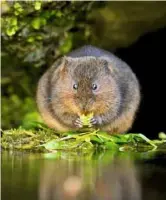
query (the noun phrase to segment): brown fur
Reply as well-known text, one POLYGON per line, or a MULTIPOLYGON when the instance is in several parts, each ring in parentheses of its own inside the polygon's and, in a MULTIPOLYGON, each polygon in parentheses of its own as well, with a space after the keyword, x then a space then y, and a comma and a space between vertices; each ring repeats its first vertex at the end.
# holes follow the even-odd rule
MULTIPOLYGON (((83 114, 87 114, 93 112, 97 123, 93 126, 112 133, 123 133, 128 131, 132 127, 140 101, 140 92, 139 83, 135 75, 128 65, 112 54, 108 55, 104 51, 104 55, 98 56, 91 55, 87 56, 81 56, 77 57, 67 56, 55 62, 55 63, 41 78, 38 85, 37 94, 37 104, 42 117, 48 126, 59 131, 77 130, 80 127, 75 126, 75 121, 83 114), (93 83, 97 84, 98 89, 94 92, 91 87, 93 83), (73 84, 78 83, 78 90, 73 90, 73 84)), ((91 47, 87 47, 88 50, 94 51, 95 48, 91 47)))

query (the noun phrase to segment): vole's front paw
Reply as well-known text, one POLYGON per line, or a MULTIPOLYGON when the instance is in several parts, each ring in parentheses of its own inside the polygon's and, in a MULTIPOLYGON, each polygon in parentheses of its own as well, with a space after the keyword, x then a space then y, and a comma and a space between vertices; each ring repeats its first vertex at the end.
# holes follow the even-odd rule
POLYGON ((93 119, 92 117, 90 121, 91 125, 95 125, 99 122, 97 122, 97 118, 93 117, 93 119))
POLYGON ((78 128, 82 128, 83 126, 83 124, 80 118, 77 118, 74 123, 74 125, 78 128))
POLYGON ((93 125, 99 125, 103 122, 102 121, 100 117, 93 117, 92 119, 91 117, 90 123, 93 125))

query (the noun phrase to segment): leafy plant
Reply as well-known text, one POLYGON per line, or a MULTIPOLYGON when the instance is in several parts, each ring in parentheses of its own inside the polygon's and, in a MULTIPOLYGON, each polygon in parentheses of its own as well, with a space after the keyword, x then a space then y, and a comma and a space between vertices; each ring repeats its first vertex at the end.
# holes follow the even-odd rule
POLYGON ((101 5, 95 2, 63 1, 2 1, 1 4, 2 9, 1 22, 1 37, 2 47, 1 51, 2 57, 2 76, 1 80, 2 88, 2 128, 5 129, 15 128, 21 125, 25 125, 26 121, 24 119, 34 114, 34 120, 39 119, 39 114, 37 117, 37 110, 35 102, 36 90, 37 84, 40 77, 53 62, 60 56, 68 52, 73 48, 88 41, 91 33, 89 24, 87 22, 87 16, 95 6, 99 6, 101 5))
POLYGON ((48 128, 40 123, 34 123, 34 129, 28 130, 24 129, 20 127, 19 129, 7 130, 3 132, 2 143, 2 147, 5 149, 14 149, 34 151, 51 152, 58 150, 73 151, 81 151, 88 152, 96 150, 126 151, 134 152, 145 151, 154 151, 159 148, 161 144, 166 144, 166 133, 159 133, 159 140, 151 140, 142 134, 135 134, 131 133, 125 134, 120 134, 110 135, 104 132, 90 128, 89 130, 80 133, 76 132, 58 133, 53 130, 48 128))

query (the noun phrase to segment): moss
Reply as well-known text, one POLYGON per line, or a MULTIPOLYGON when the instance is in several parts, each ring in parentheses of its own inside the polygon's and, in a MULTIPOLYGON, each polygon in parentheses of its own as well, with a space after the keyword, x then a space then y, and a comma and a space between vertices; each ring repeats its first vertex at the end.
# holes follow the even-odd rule
POLYGON ((74 151, 79 151, 88 152, 102 150, 110 150, 114 152, 122 151, 135 152, 141 152, 154 151, 159 149, 161 145, 166 144, 165 133, 159 133, 159 139, 153 141, 141 134, 134 134, 130 133, 123 135, 110 135, 102 131, 89 128, 81 132, 74 132, 58 133, 53 130, 46 127, 39 123, 34 124, 34 128, 30 130, 27 130, 21 127, 19 129, 15 129, 3 131, 2 139, 1 144, 2 144, 2 148, 6 149, 15 150, 22 150, 20 151, 26 150, 30 151, 53 152, 57 150, 74 151))

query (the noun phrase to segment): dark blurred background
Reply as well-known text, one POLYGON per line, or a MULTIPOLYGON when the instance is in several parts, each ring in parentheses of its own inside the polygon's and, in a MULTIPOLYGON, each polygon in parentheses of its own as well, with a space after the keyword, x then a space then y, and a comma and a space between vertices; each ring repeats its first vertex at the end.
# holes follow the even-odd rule
POLYGON ((128 63, 132 68, 136 74, 140 82, 141 87, 142 99, 140 108, 135 122, 131 131, 136 132, 144 133, 150 137, 156 137, 157 133, 162 131, 166 133, 166 120, 165 116, 166 108, 166 99, 165 95, 166 89, 166 75, 165 71, 166 67, 166 52, 163 47, 166 46, 166 27, 146 34, 140 37, 138 41, 132 45, 127 48, 123 49, 118 49, 116 54, 128 63))
POLYGON ((130 132, 142 133, 151 138, 156 138, 159 132, 166 132, 166 126, 165 113, 166 109, 165 86, 165 59, 166 55, 165 51, 166 41, 166 2, 90 2, 57 2, 53 1, 37 2, 23 2, 19 1, 15 2, 7 1, 1 3, 2 20, 1 39, 1 51, 2 73, 1 83, 2 87, 2 129, 16 128, 20 126, 30 128, 31 121, 42 121, 38 113, 35 101, 35 94, 37 83, 40 77, 55 59, 82 45, 91 44, 111 51, 128 63, 136 74, 140 82, 142 97, 141 105, 134 124, 130 132))

